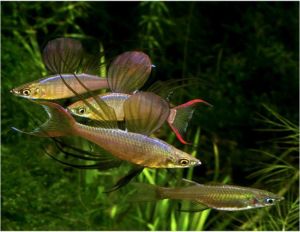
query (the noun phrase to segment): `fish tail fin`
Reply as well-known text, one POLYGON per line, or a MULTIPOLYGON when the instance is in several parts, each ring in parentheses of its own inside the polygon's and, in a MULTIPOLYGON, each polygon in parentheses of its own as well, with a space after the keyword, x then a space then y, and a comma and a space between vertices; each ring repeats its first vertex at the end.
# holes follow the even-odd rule
POLYGON ((148 184, 140 183, 134 183, 132 184, 135 188, 135 192, 128 197, 128 201, 133 202, 140 202, 155 201, 163 199, 163 197, 161 191, 163 189, 157 186, 148 184))
POLYGON ((207 105, 212 106, 212 105, 205 101, 201 99, 194 99, 183 104, 175 107, 171 109, 171 111, 168 120, 169 125, 174 132, 181 143, 186 144, 190 144, 183 139, 183 135, 186 131, 189 122, 194 112, 196 104, 199 103, 203 103, 207 105))
POLYGON ((43 106, 47 113, 49 117, 49 119, 44 123, 30 132, 26 132, 13 127, 12 129, 19 132, 41 137, 55 137, 66 136, 71 135, 75 133, 75 126, 76 122, 74 118, 62 107, 59 105, 55 103, 49 102, 42 102, 34 101, 34 102, 43 106))

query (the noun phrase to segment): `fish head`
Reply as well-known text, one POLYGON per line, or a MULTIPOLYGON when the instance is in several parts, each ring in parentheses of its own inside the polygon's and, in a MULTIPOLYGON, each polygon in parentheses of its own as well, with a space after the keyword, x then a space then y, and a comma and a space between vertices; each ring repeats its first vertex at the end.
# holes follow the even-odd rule
POLYGON ((72 114, 81 117, 90 118, 94 118, 93 114, 94 114, 92 110, 81 100, 80 100, 68 106, 67 108, 71 113, 72 114))
POLYGON ((35 82, 29 83, 28 84, 22 85, 11 90, 9 91, 16 96, 17 96, 30 99, 39 99, 43 98, 45 91, 42 87, 43 86, 38 85, 38 83, 35 82))
POLYGON ((168 167, 171 168, 186 168, 200 165, 201 163, 201 161, 194 157, 178 149, 174 148, 173 153, 169 158, 168 156, 168 167))
POLYGON ((284 200, 284 197, 276 195, 276 194, 266 191, 259 191, 255 196, 253 202, 256 207, 262 207, 274 205, 278 203, 280 201, 284 200))
POLYGON ((284 197, 280 196, 270 192, 264 190, 252 189, 252 194, 247 198, 247 202, 244 203, 247 204, 248 207, 246 208, 258 208, 270 206, 277 204, 279 201, 284 200, 284 197))

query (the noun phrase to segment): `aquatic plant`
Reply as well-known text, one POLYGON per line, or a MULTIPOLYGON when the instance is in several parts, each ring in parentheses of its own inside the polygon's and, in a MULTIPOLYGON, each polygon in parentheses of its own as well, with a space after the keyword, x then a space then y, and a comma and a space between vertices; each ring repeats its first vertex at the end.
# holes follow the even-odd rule
MULTIPOLYGON (((147 35, 144 29, 151 24, 148 17, 142 23, 142 16, 158 15, 156 11, 147 11, 152 4, 122 3, 123 12, 117 12, 113 3, 64 2, 52 3, 24 3, 2 2, 2 81, 1 85, 2 109, 2 163, 2 230, 180 230, 299 230, 299 220, 298 180, 299 176, 297 140, 298 128, 292 122, 298 122, 298 58, 297 51, 299 38, 296 34, 299 26, 297 15, 299 3, 254 3, 250 5, 235 3, 213 3, 209 5, 202 3, 162 3, 158 7, 166 7, 159 16, 168 16, 169 22, 163 22, 161 17, 154 21, 159 27, 147 35), (45 43, 56 36, 95 37, 101 40, 104 52, 117 54, 123 51, 146 47, 153 53, 155 67, 154 79, 169 79, 187 77, 195 77, 204 80, 203 86, 177 89, 171 98, 175 105, 194 98, 204 98, 214 105, 214 109, 200 109, 195 113, 196 121, 192 121, 186 139, 193 142, 193 146, 181 146, 167 129, 162 129, 159 136, 205 161, 203 167, 170 173, 165 170, 146 170, 135 180, 165 186, 175 185, 183 177, 202 183, 210 181, 260 187, 277 192, 285 196, 286 200, 277 208, 257 210, 239 213, 222 213, 211 210, 195 213, 177 212, 177 205, 167 200, 158 203, 132 206, 120 201, 118 192, 107 195, 103 193, 130 168, 125 165, 119 168, 105 171, 72 169, 58 164, 45 155, 45 148, 52 149, 55 145, 47 139, 35 139, 14 133, 9 127, 32 128, 36 127, 33 118, 43 122, 46 117, 40 108, 10 95, 9 90, 19 83, 23 83, 37 79, 45 74, 40 52, 45 43), (270 124, 269 129, 280 129, 281 131, 262 132, 253 129, 261 128, 266 129, 266 124, 270 124), (147 44, 148 39, 142 40, 143 36, 152 34, 156 44, 147 44), (266 118, 264 123, 254 120, 258 112, 266 118), (268 116, 263 104, 273 112, 268 116), (286 137, 282 140, 274 141, 277 137, 286 137), (271 138, 271 142, 260 143, 271 138)), ((86 150, 95 150, 95 146, 78 139, 74 143, 86 150)))

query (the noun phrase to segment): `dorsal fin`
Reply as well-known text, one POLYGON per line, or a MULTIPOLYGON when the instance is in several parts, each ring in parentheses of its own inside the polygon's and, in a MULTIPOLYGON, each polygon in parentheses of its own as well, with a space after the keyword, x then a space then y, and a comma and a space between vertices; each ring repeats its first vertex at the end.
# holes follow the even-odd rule
POLYGON ((124 110, 126 129, 132 132, 141 133, 139 134, 149 135, 161 127, 168 117, 169 113, 169 104, 163 99, 157 95, 153 93, 147 92, 140 92, 133 95, 127 99, 124 103, 124 110))
POLYGON ((182 178, 180 182, 181 182, 181 186, 189 186, 202 185, 192 180, 187 179, 183 178, 182 178))
POLYGON ((76 72, 83 61, 84 51, 81 42, 77 40, 69 38, 58 38, 48 42, 46 46, 43 51, 43 61, 48 71, 53 74, 64 73, 72 73, 76 72))
POLYGON ((45 65, 49 73, 54 74, 78 73, 93 74, 99 74, 99 69, 103 64, 99 64, 98 54, 88 54, 83 47, 81 41, 75 39, 69 38, 58 38, 48 42, 43 51, 42 57, 45 65))
POLYGON ((141 88, 147 80, 150 74, 152 65, 151 66, 151 61, 147 54, 141 52, 135 51, 130 52, 125 52, 115 58, 109 67, 108 72, 108 81, 110 89, 114 92, 128 93, 132 93, 141 88))

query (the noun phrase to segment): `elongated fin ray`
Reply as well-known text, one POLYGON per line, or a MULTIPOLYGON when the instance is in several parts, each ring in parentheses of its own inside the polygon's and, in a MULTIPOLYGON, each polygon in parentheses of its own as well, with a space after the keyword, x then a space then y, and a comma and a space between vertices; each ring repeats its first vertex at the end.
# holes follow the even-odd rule
MULTIPOLYGON (((66 150, 67 149, 60 144, 56 143, 55 143, 58 150, 68 156, 70 156, 79 159, 83 160, 98 161, 106 161, 114 159, 111 157, 113 156, 107 157, 107 155, 105 154, 98 154, 98 156, 91 156, 85 153, 86 152, 82 150, 82 153, 80 154, 73 153, 66 150)), ((79 148, 78 150, 80 150, 79 148)), ((77 150, 76 152, 78 152, 77 150)))
POLYGON ((211 106, 210 104, 205 101, 201 99, 195 99, 175 107, 171 109, 170 114, 168 118, 168 121, 169 125, 175 133, 180 142, 184 144, 189 144, 183 138, 184 133, 185 133, 188 126, 189 122, 193 115, 195 108, 196 104, 201 103, 211 106))
POLYGON ((105 192, 105 193, 109 193, 115 191, 128 184, 133 178, 137 176, 143 171, 144 167, 138 166, 134 166, 127 174, 117 181, 117 182, 110 190, 106 191, 105 192))
POLYGON ((169 104, 164 100, 160 97, 152 93, 148 92, 142 92, 135 94, 128 98, 124 103, 124 111, 126 127, 129 131, 146 135, 150 135, 154 132, 161 127, 168 117, 169 113, 169 104))
MULTIPOLYGON (((117 119, 113 108, 109 107, 105 102, 96 96, 95 97, 92 93, 91 95, 98 105, 97 109, 85 99, 81 99, 85 104, 87 106, 97 115, 97 118, 101 121, 101 125, 99 122, 99 127, 103 127, 103 125, 107 128, 117 128, 117 119)), ((64 83, 68 88, 71 91, 77 96, 80 98, 80 95, 66 82, 62 76, 61 77, 61 78, 64 83)), ((87 93, 91 93, 91 92, 74 73, 75 78, 76 78, 80 85, 86 89, 87 93)))
MULTIPOLYGON (((64 149, 68 149, 74 151, 72 152, 85 153, 83 154, 89 157, 99 157, 100 154, 96 152, 89 151, 78 148, 63 142, 56 138, 51 138, 54 142, 57 145, 55 146, 59 146, 62 150, 64 149)), ((105 154, 108 153, 108 152, 103 149, 103 150, 105 154)), ((103 154, 102 149, 101 150, 101 155, 103 154)), ((102 148, 98 146, 97 148, 102 148)))
POLYGON ((56 161, 64 165, 69 166, 73 168, 84 169, 91 169, 106 170, 120 166, 121 162, 117 160, 104 161, 95 163, 96 164, 75 164, 65 161, 61 160, 57 158, 53 155, 46 151, 46 149, 45 148, 45 153, 50 157, 56 161))
POLYGON ((111 64, 108 69, 108 81, 110 89, 114 92, 128 93, 132 93, 136 91, 142 87, 147 80, 150 74, 151 70, 151 61, 149 57, 145 53, 136 51, 126 52, 118 56, 111 64))

